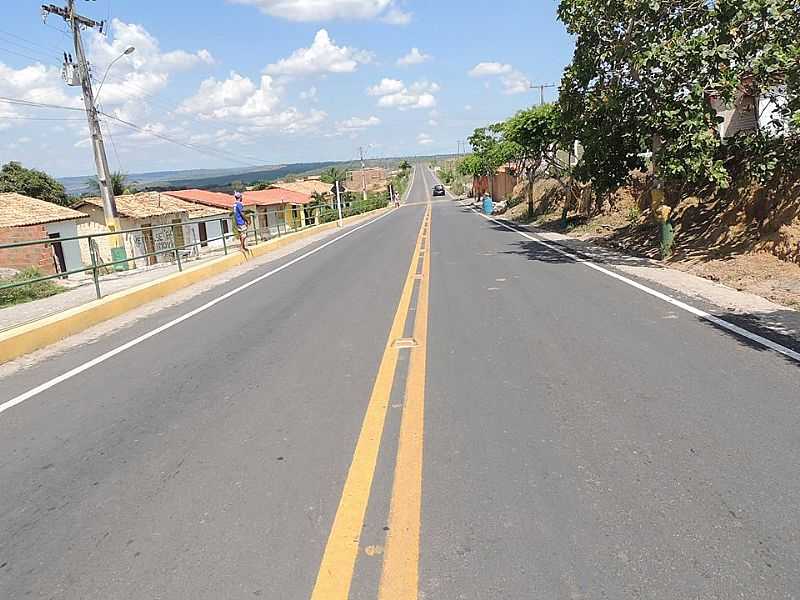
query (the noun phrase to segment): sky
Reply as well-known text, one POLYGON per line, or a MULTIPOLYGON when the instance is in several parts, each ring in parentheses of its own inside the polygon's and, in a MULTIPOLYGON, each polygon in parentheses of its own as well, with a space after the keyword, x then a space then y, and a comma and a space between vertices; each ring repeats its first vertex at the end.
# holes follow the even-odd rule
MULTIPOLYGON (((355 159, 363 147, 368 158, 454 153, 476 127, 501 120, 540 100, 532 85, 557 83, 574 45, 556 16, 557 0, 136 0, 75 0, 80 14, 108 22, 104 32, 83 32, 96 92, 109 64, 131 45, 136 51, 112 64, 98 97, 108 155, 111 169, 130 173, 197 168, 218 168, 355 159)), ((14 160, 57 176, 87 175, 95 171, 88 131, 78 87, 68 87, 61 77, 62 51, 71 51, 71 38, 62 19, 52 14, 43 24, 39 0, 4 1, 4 18, 0 24, 0 96, 62 107, 29 107, 0 101, 0 164, 14 160)), ((550 88, 546 100, 557 93, 550 88)))

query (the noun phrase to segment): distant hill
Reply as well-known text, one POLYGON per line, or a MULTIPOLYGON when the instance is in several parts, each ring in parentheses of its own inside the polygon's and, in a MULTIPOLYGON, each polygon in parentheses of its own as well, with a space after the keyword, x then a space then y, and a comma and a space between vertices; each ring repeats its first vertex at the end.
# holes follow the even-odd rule
MULTIPOLYGON (((235 180, 250 184, 257 181, 278 179, 291 174, 298 174, 316 170, 322 170, 338 163, 334 162, 317 162, 315 163, 302 163, 283 165, 265 165, 260 167, 215 169, 199 169, 176 171, 161 171, 145 173, 128 173, 128 179, 131 184, 140 189, 149 189, 210 188, 225 187, 235 180)), ((78 195, 92 191, 87 182, 92 176, 84 176, 59 178, 69 195, 78 195)))
MULTIPOLYGON (((138 189, 145 190, 162 191, 193 188, 205 189, 215 191, 231 191, 231 182, 240 181, 248 185, 260 181, 281 179, 291 175, 302 176, 317 174, 333 166, 343 170, 358 168, 360 163, 352 161, 328 161, 324 162, 299 163, 280 165, 267 165, 249 168, 197 169, 174 171, 162 171, 128 174, 128 182, 138 189)), ((65 187, 68 194, 77 195, 92 192, 87 183, 91 175, 75 177, 66 177, 58 179, 65 187)), ((378 160, 367 160, 368 166, 381 165, 394 168, 406 157, 395 157, 378 160)), ((425 161, 442 157, 419 157, 407 157, 409 161, 425 161)))

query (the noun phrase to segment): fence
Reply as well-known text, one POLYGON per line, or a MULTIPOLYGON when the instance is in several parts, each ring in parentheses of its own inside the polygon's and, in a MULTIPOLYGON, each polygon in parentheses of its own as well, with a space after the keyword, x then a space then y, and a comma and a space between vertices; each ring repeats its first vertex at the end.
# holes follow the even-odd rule
MULTIPOLYGON (((86 240, 92 264, 54 274, 18 280, 0 285, 0 292, 7 289, 24 286, 77 274, 90 274, 93 280, 97 299, 102 298, 101 275, 111 269, 118 271, 137 268, 136 261, 167 256, 182 271, 185 262, 193 257, 197 260, 202 258, 202 248, 207 247, 212 243, 221 241, 224 254, 235 251, 239 242, 239 235, 232 231, 226 231, 226 224, 231 218, 229 214, 224 216, 122 230, 114 232, 103 232, 77 236, 0 244, 0 250, 42 245, 47 247, 67 242, 80 242, 86 240), (125 235, 133 235, 152 241, 139 243, 146 251, 136 254, 113 259, 104 262, 99 252, 98 239, 125 235), (178 243, 185 242, 184 226, 219 223, 221 235, 201 240, 193 239, 188 243, 178 243), (165 231, 167 235, 159 235, 160 247, 156 248, 153 242, 156 232, 165 231), (147 252, 148 245, 154 248, 147 252)), ((257 224, 247 228, 247 243, 257 243, 295 232, 311 228, 334 219, 329 218, 338 211, 326 204, 293 207, 293 216, 302 212, 301 226, 290 226, 284 221, 271 226, 266 222, 263 227, 258 221, 259 214, 250 210, 251 222, 257 224), (310 215, 312 224, 307 224, 310 215)), ((366 202, 355 203, 344 212, 346 217, 387 206, 386 200, 374 199, 366 202)))

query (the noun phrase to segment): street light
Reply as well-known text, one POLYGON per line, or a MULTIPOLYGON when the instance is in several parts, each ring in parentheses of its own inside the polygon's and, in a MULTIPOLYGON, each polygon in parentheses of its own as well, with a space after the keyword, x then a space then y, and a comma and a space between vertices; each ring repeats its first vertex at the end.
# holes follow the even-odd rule
POLYGON ((106 69, 105 73, 102 79, 95 98, 95 103, 97 103, 100 93, 111 68, 114 64, 125 56, 132 54, 135 50, 136 47, 130 46, 120 55, 111 62, 106 69))

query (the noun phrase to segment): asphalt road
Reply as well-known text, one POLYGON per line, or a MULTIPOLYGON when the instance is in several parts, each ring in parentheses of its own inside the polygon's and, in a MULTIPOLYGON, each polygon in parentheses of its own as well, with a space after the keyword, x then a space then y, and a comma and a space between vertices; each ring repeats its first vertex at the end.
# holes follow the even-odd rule
POLYGON ((203 310, 0 413, 0 598, 115 599, 476 599, 795 599, 800 591, 800 364, 711 324, 664 301, 512 232, 447 199, 430 202, 433 174, 420 166, 405 206, 306 256, 303 249, 191 299, 0 381, 0 404, 203 306, 203 310), (287 268, 240 288, 284 264, 287 268))

